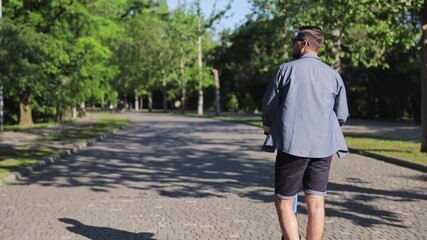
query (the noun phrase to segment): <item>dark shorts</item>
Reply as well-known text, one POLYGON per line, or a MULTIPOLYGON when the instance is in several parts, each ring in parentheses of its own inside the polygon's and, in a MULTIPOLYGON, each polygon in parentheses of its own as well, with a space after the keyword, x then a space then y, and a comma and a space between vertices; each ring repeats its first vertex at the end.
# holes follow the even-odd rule
POLYGON ((291 199, 296 195, 297 195, 302 184, 304 191, 309 194, 315 195, 326 196, 332 156, 321 158, 306 158, 294 156, 280 151, 279 150, 276 158, 275 169, 275 194, 278 198, 285 199, 291 199))

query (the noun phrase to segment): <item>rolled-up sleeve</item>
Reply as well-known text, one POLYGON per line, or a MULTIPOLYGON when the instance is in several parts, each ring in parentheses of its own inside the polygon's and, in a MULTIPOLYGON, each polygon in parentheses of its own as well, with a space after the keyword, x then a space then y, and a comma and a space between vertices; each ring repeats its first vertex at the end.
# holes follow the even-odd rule
POLYGON ((335 98, 334 111, 336 113, 338 121, 340 125, 340 126, 344 125, 349 115, 346 93, 345 87, 341 79, 339 86, 338 92, 335 98))

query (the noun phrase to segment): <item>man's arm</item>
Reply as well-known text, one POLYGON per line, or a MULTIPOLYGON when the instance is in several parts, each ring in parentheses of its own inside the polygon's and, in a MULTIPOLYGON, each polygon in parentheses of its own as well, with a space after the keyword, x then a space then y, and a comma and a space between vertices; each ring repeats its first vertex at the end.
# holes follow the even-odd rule
POLYGON ((338 93, 335 98, 334 112, 336 113, 338 121, 340 125, 340 126, 344 125, 349 115, 349 113, 347 101, 346 92, 344 84, 341 82, 342 83, 339 88, 338 93))
POLYGON ((281 74, 281 70, 279 69, 276 74, 275 76, 270 82, 264 94, 262 106, 262 119, 264 128, 264 132, 269 132, 271 126, 275 116, 277 107, 279 103, 279 92, 278 85, 281 74))

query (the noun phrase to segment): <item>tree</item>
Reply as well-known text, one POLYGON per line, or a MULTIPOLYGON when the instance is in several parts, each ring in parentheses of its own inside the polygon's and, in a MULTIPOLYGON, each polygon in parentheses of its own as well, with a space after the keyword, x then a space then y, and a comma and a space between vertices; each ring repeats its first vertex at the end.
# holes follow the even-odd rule
POLYGON ((18 22, 16 23, 9 19, 3 18, 1 22, 1 37, 0 44, 3 50, 0 53, 0 83, 5 86, 6 94, 16 101, 19 105, 20 112, 19 125, 31 125, 33 122, 31 107, 31 101, 35 96, 44 94, 46 83, 39 80, 47 77, 47 73, 43 68, 48 58, 45 50, 49 44, 48 38, 43 35, 38 33, 32 28, 18 22))
POLYGON ((169 74, 170 78, 178 85, 181 97, 181 111, 183 114, 186 110, 187 104, 187 97, 189 83, 194 80, 194 73, 196 72, 195 63, 197 52, 197 43, 196 45, 197 37, 197 16, 186 9, 186 5, 179 5, 171 14, 171 16, 168 25, 167 35, 169 39, 173 44, 170 45, 172 54, 174 56, 171 60, 170 64, 172 68, 169 74))
MULTIPOLYGON (((295 36, 299 26, 304 25, 318 25, 322 27, 326 35, 326 40, 320 56, 323 60, 340 71, 348 87, 349 101, 356 99, 369 108, 369 116, 373 118, 395 116, 391 114, 381 115, 380 101, 387 102, 390 95, 394 98, 400 94, 380 92, 378 86, 391 85, 390 75, 395 83, 404 79, 397 79, 401 74, 392 75, 397 72, 407 72, 419 61, 414 61, 411 53, 415 53, 419 36, 419 7, 421 0, 412 1, 396 0, 386 2, 378 0, 370 1, 324 0, 296 1, 256 0, 254 4, 254 16, 227 38, 223 38, 223 46, 217 51, 218 57, 216 61, 218 67, 222 74, 221 85, 229 92, 235 92, 243 108, 246 108, 244 99, 247 92, 255 101, 255 107, 259 106, 259 101, 266 83, 280 63, 291 60, 291 38, 295 36), (390 67, 395 57, 400 55, 407 59, 394 69, 390 67), (376 71, 376 75, 366 73, 376 71), (237 85, 240 89, 236 91, 237 85)), ((416 105, 412 99, 401 99, 407 103, 408 108, 398 118, 408 118, 408 109, 412 109, 416 105)), ((411 76, 405 77, 404 91, 395 93, 405 92, 411 89, 414 72, 410 71, 411 76)))
POLYGON ((67 81, 61 81, 62 89, 61 93, 62 97, 58 99, 58 111, 61 115, 71 107, 75 107, 77 103, 90 100, 91 104, 103 103, 106 95, 114 94, 110 83, 118 73, 117 66, 111 64, 113 43, 121 30, 114 20, 117 19, 118 12, 123 11, 123 5, 120 0, 106 2, 102 1, 88 2, 84 1, 80 3, 76 2, 69 7, 68 11, 65 11, 61 19, 57 24, 51 34, 62 41, 66 52, 68 53, 69 61, 62 63, 61 65, 60 79, 70 79, 67 81))
POLYGON ((171 46, 176 43, 171 43, 168 34, 168 26, 170 18, 165 1, 147 1, 136 0, 134 1, 129 1, 125 12, 121 18, 121 22, 125 29, 123 36, 114 53, 114 64, 119 66, 119 74, 113 84, 123 98, 127 98, 128 96, 135 95, 135 104, 139 106, 139 99, 143 97, 148 97, 149 109, 152 110, 152 92, 160 87, 163 92, 163 107, 166 112, 166 88, 170 79, 169 72, 171 72, 172 55, 171 46))
MULTIPOLYGON (((197 42, 198 48, 198 65, 199 73, 198 77, 199 81, 198 90, 198 104, 197 111, 198 115, 203 115, 204 101, 204 93, 203 89, 206 84, 206 81, 202 74, 203 70, 203 57, 202 42, 203 36, 208 28, 212 28, 214 22, 220 20, 231 7, 231 3, 228 3, 224 10, 216 12, 215 11, 211 12, 210 17, 205 20, 202 13, 200 5, 200 0, 196 0, 196 9, 198 21, 197 34, 198 38, 197 42)), ((214 4, 214 10, 216 5, 216 0, 214 4)))
POLYGON ((58 119, 61 119, 67 110, 76 105, 77 101, 85 101, 90 97, 100 99, 106 90, 110 90, 108 81, 115 75, 115 66, 107 66, 111 53, 104 41, 113 35, 111 21, 106 21, 106 12, 120 11, 119 5, 121 0, 104 2, 87 1, 59 0, 51 1, 44 0, 40 1, 27 1, 23 4, 18 1, 11 1, 5 11, 12 21, 3 29, 11 32, 1 39, 4 43, 3 60, 10 58, 2 71, 3 81, 10 82, 8 95, 15 98, 20 105, 20 124, 32 124, 32 108, 44 109, 48 106, 55 106, 58 119))
POLYGON ((239 101, 241 107, 252 112, 260 108, 263 90, 272 76, 273 69, 276 69, 280 63, 286 60, 287 49, 283 46, 282 31, 279 27, 281 22, 277 19, 271 20, 249 21, 237 29, 231 34, 227 33, 223 33, 222 40, 222 44, 213 50, 215 56, 212 61, 213 66, 218 69, 221 74, 220 84, 222 89, 221 94, 222 105, 226 106, 228 97, 227 93, 235 93, 239 101), (243 100, 248 94, 254 100, 253 105, 243 105, 248 102, 243 100))
POLYGON ((253 3, 260 13, 258 19, 271 19, 280 18, 282 22, 280 27, 285 30, 284 35, 289 42, 301 25, 317 25, 322 27, 326 35, 325 42, 321 55, 324 60, 340 71, 343 60, 349 62, 351 66, 361 65, 368 68, 377 66, 388 67, 382 64, 384 60, 384 55, 393 44, 400 43, 407 49, 415 46, 417 27, 412 23, 416 17, 418 5, 423 0, 417 0, 409 2, 405 0, 393 0, 389 1, 373 0, 350 1, 346 0, 317 0, 303 1, 297 4, 290 1, 272 0, 263 1, 257 0, 253 3))

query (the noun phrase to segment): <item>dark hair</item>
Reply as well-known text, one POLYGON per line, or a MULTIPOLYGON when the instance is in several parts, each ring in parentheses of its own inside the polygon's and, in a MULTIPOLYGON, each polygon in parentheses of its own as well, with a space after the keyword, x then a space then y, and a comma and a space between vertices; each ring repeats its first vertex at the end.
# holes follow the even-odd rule
POLYGON ((321 28, 316 26, 301 26, 299 29, 298 38, 304 39, 304 40, 308 41, 314 50, 319 51, 319 50, 322 45, 324 41, 324 34, 321 28))

